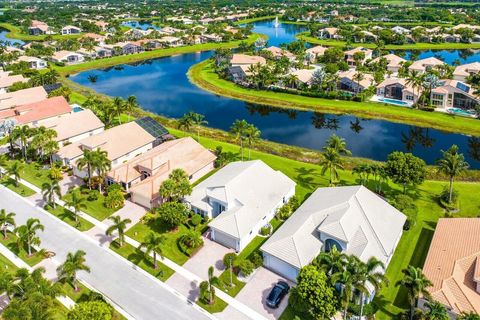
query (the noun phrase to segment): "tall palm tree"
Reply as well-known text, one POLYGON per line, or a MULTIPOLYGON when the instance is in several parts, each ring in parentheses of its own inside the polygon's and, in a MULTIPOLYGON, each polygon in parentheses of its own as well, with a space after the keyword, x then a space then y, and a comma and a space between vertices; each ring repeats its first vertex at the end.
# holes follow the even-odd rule
POLYGON ((352 154, 350 150, 347 149, 346 140, 342 138, 335 134, 333 134, 327 139, 326 144, 324 148, 324 150, 327 148, 332 148, 334 149, 341 155, 347 156, 352 154))
POLYGON ((323 176, 328 169, 330 174, 329 181, 329 185, 332 186, 339 180, 339 176, 337 168, 343 169, 343 162, 337 150, 328 146, 323 153, 323 157, 319 164, 322 168, 321 173, 323 176))
POLYGON ((130 119, 131 115, 138 106, 138 103, 136 97, 132 95, 130 95, 127 99, 125 104, 124 111, 127 113, 128 117, 128 121, 130 121, 130 119))
POLYGON ((341 271, 346 262, 346 255, 339 250, 335 245, 329 252, 322 252, 318 255, 313 264, 324 271, 327 275, 331 275, 341 271))
POLYGON ((360 82, 365 79, 365 75, 362 72, 358 71, 353 75, 352 79, 355 83, 356 82, 356 93, 357 95, 360 91, 360 82))
POLYGON ((429 301, 425 303, 425 305, 428 310, 425 314, 425 319, 428 320, 449 320, 450 318, 448 314, 448 312, 445 306, 439 302, 437 301, 429 301))
POLYGON ((77 276, 78 271, 83 271, 90 272, 90 268, 85 264, 86 260, 85 258, 86 252, 79 250, 74 253, 68 253, 65 262, 57 268, 57 272, 58 278, 61 281, 71 282, 73 286, 75 291, 78 291, 77 276))
POLYGON ((188 113, 186 114, 184 114, 183 117, 178 120, 178 128, 184 132, 185 135, 185 132, 189 132, 194 125, 193 119, 190 117, 188 113))
POLYGON ((416 305, 419 298, 423 296, 424 297, 429 298, 431 293, 426 289, 432 285, 431 281, 427 279, 420 268, 417 268, 411 265, 410 265, 405 269, 401 271, 404 275, 403 279, 398 283, 405 287, 408 291, 408 295, 410 302, 411 309, 410 310, 410 319, 412 320, 414 313, 414 309, 416 305))
POLYGON ((449 177, 449 204, 452 200, 453 186, 454 178, 461 173, 465 171, 469 168, 469 164, 464 159, 464 155, 458 152, 458 145, 452 145, 447 151, 441 150, 443 156, 441 159, 437 160, 438 170, 449 177))
POLYGON ((145 249, 144 253, 147 257, 152 253, 153 253, 153 257, 154 269, 157 269, 157 255, 158 253, 163 260, 163 246, 166 240, 165 236, 154 234, 156 233, 150 232, 145 238, 143 242, 139 245, 138 249, 140 250, 145 249))
POLYGON ((97 175, 101 178, 98 186, 99 188, 100 193, 103 179, 105 175, 111 168, 111 162, 108 157, 108 153, 105 151, 98 149, 94 152, 94 161, 93 165, 97 171, 97 175))
POLYGON ((21 144, 22 154, 25 161, 27 158, 27 146, 28 140, 31 136, 33 131, 32 130, 29 126, 25 125, 23 126, 14 128, 11 134, 14 141, 19 140, 21 144))
POLYGON ((5 240, 7 238, 7 234, 8 226, 14 226, 15 228, 16 224, 14 218, 15 217, 15 213, 8 213, 4 210, 6 209, 0 209, 0 227, 3 233, 3 236, 5 240))
POLYGON ((126 104, 124 100, 120 97, 115 97, 113 101, 114 110, 115 110, 119 123, 120 125, 121 123, 121 114, 125 111, 126 107, 126 104))
POLYGON ((200 126, 209 124, 208 123, 208 121, 206 121, 204 115, 193 112, 190 112, 186 115, 191 118, 191 121, 194 126, 195 126, 197 133, 197 141, 199 141, 199 138, 200 126))
POLYGON ((253 125, 249 125, 246 131, 245 135, 245 139, 248 145, 249 151, 248 156, 249 161, 251 157, 251 150, 254 143, 259 140, 261 133, 261 132, 258 128, 253 125))
POLYGON ((61 189, 58 181, 56 180, 51 180, 50 182, 46 182, 42 184, 42 191, 43 199, 54 208, 56 207, 56 196, 61 197, 61 189))
POLYGON ((343 318, 347 320, 347 313, 348 307, 353 297, 355 290, 356 278, 355 274, 353 274, 348 270, 345 269, 332 275, 331 280, 333 284, 341 284, 340 294, 341 300, 341 304, 343 308, 343 318))
POLYGON ((18 237, 18 241, 17 244, 21 246, 26 246, 29 257, 32 255, 32 245, 40 245, 40 240, 36 233, 39 231, 44 231, 44 227, 39 220, 34 218, 31 218, 27 220, 25 225, 21 225, 14 230, 18 237))
POLYGON ((213 286, 220 286, 222 285, 222 281, 218 277, 214 275, 214 267, 210 266, 208 270, 208 278, 206 282, 208 285, 209 300, 209 304, 213 304, 214 303, 215 295, 215 287, 213 286))
POLYGON ((74 189, 71 193, 69 199, 68 197, 65 201, 65 205, 73 209, 74 217, 75 222, 78 223, 79 222, 78 217, 79 212, 83 209, 86 209, 86 204, 87 200, 86 197, 82 196, 82 195, 79 189, 74 189))
POLYGON ((93 169, 96 160, 96 156, 94 152, 90 150, 86 149, 84 150, 83 151, 83 156, 79 159, 77 160, 76 164, 78 169, 82 170, 87 167, 87 171, 88 183, 89 189, 91 189, 91 181, 93 169))
POLYGON ((114 216, 109 218, 113 223, 108 229, 107 227, 106 234, 107 236, 111 236, 114 232, 118 232, 118 238, 119 246, 122 247, 124 243, 124 235, 127 225, 127 224, 131 223, 131 220, 127 218, 122 220, 120 216, 114 216))
POLYGON ((235 120, 235 121, 231 127, 230 132, 235 135, 235 139, 240 141, 241 160, 243 161, 243 141, 245 140, 247 131, 249 126, 248 122, 245 120, 235 120))
POLYGON ((19 182, 21 178, 21 172, 23 172, 24 165, 22 163, 18 161, 14 161, 7 169, 6 171, 9 176, 13 176, 13 177, 16 187, 19 187, 19 182))
POLYGON ((364 294, 369 292, 365 289, 369 283, 377 293, 382 284, 388 284, 388 280, 385 276, 383 270, 384 272, 385 267, 383 263, 374 257, 371 257, 366 263, 360 262, 360 270, 358 276, 357 290, 360 291, 360 302, 361 306, 360 311, 360 320, 363 314, 364 300, 364 294))

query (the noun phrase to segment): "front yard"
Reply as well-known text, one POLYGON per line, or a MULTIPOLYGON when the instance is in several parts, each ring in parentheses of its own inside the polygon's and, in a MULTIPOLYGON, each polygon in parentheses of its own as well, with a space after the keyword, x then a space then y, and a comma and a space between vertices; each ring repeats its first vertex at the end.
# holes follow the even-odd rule
POLYGON ((8 236, 5 240, 3 237, 3 233, 0 237, 0 243, 6 247, 16 255, 30 266, 33 267, 44 259, 44 253, 40 251, 39 253, 32 249, 33 254, 29 257, 26 248, 20 247, 17 243, 17 236, 11 233, 7 233, 8 236))
MULTIPOLYGON (((112 208, 107 208, 104 204, 106 197, 102 194, 95 190, 90 190, 85 186, 81 186, 80 189, 82 194, 88 197, 86 203, 86 208, 82 210, 84 212, 88 214, 98 220, 101 221, 109 217, 121 208, 114 209, 112 208), (93 197, 89 196, 92 194, 96 195, 93 197)), ((65 201, 70 200, 71 196, 72 189, 66 194, 61 199, 65 201)))
POLYGON ((47 211, 66 223, 82 232, 91 229, 94 225, 90 222, 86 220, 81 217, 78 217, 78 223, 75 221, 73 213, 69 210, 57 204, 55 208, 48 206, 46 207, 46 211, 47 211))
POLYGON ((19 182, 17 187, 14 180, 12 178, 6 177, 2 177, 4 178, 0 180, 2 185, 3 185, 9 189, 20 195, 24 197, 28 197, 34 195, 35 191, 32 190, 26 186, 20 183, 19 182))

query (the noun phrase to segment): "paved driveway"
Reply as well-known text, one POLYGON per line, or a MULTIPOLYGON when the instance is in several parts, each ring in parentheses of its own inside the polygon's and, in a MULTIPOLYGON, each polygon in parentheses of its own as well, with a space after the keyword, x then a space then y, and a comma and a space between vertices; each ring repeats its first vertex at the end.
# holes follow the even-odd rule
POLYGON ((161 318, 168 319, 188 320, 192 319, 205 320, 210 318, 194 306, 179 294, 175 293, 172 289, 112 252, 107 250, 86 235, 67 225, 51 215, 42 211, 3 186, 0 189, 0 208, 6 209, 7 212, 15 212, 17 224, 24 224, 28 218, 38 218, 45 227, 45 232, 39 233, 42 248, 53 251, 57 254, 53 259, 55 263, 63 262, 68 252, 73 252, 77 250, 82 250, 86 252, 86 263, 91 267, 91 273, 79 272, 79 278, 90 285, 120 306, 135 319, 152 320, 161 318))
POLYGON ((278 319, 288 305, 288 296, 284 297, 280 305, 277 309, 272 309, 265 305, 266 298, 273 287, 279 280, 285 281, 292 286, 292 282, 287 280, 267 269, 262 267, 260 267, 236 297, 237 300, 245 304, 268 319, 278 319))
POLYGON ((69 176, 68 174, 64 174, 62 179, 59 183, 61 190, 61 194, 64 195, 72 188, 78 187, 84 184, 83 179, 77 177, 73 175, 69 176))
POLYGON ((213 265, 215 269, 214 274, 219 276, 224 270, 223 258, 225 254, 230 252, 234 252, 233 250, 225 247, 203 236, 204 246, 192 257, 183 265, 183 267, 193 273, 202 278, 207 278, 208 272, 208 268, 213 265))

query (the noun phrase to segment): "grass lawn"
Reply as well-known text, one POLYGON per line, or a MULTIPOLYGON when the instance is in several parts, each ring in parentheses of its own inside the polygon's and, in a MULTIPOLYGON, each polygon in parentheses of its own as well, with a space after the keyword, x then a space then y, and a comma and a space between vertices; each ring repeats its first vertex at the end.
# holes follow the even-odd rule
POLYGON ((2 177, 4 178, 0 180, 2 185, 6 186, 8 188, 24 197, 28 197, 34 195, 35 191, 32 190, 26 186, 20 183, 18 183, 18 187, 15 182, 12 178, 6 177, 2 177))
MULTIPOLYGON (((84 212, 95 218, 100 221, 102 221, 107 218, 114 214, 114 213, 120 209, 114 209, 108 208, 104 206, 105 197, 103 194, 99 194, 98 199, 93 201, 87 200, 86 203, 86 208, 82 210, 84 212)), ((61 198, 65 201, 69 200, 71 196, 71 190, 61 198)), ((82 191, 87 192, 88 188, 84 186, 81 186, 82 191)))
POLYGON ((162 263, 161 264, 161 259, 157 254, 157 269, 154 269, 153 260, 154 259, 150 258, 146 259, 144 254, 138 249, 127 243, 126 243, 121 247, 119 247, 118 242, 114 241, 110 246, 110 250, 111 249, 123 257, 132 262, 146 271, 155 277, 162 281, 166 281, 172 274, 173 276, 174 271, 162 263))
POLYGON ((275 19, 276 16, 275 15, 272 15, 268 16, 264 16, 252 18, 245 19, 239 20, 235 22, 234 21, 234 25, 241 25, 255 22, 260 21, 275 19))
POLYGON ((94 225, 90 222, 86 220, 81 217, 78 217, 78 224, 75 220, 71 211, 57 204, 54 210, 52 207, 48 207, 46 211, 50 212, 52 214, 61 220, 74 227, 80 231, 86 231, 92 228, 94 225))
POLYGON ((15 273, 18 268, 8 259, 4 256, 5 255, 0 254, 0 268, 4 271, 6 271, 10 273, 15 273))
POLYGON ((232 275, 232 286, 230 286, 230 269, 227 269, 219 276, 220 280, 225 284, 223 288, 220 288, 229 295, 233 297, 235 297, 241 290, 246 284, 245 282, 239 280, 235 274, 234 272, 232 275))
POLYGON ((196 301, 197 305, 198 305, 210 313, 215 313, 222 312, 228 305, 226 302, 221 299, 217 297, 216 296, 214 303, 212 304, 206 304, 199 300, 196 301))
POLYGON ((43 253, 39 252, 35 252, 35 250, 32 250, 33 253, 32 256, 28 256, 26 248, 19 248, 16 242, 17 240, 17 236, 9 232, 7 239, 3 239, 3 235, 0 235, 0 243, 2 244, 30 266, 33 267, 44 259, 43 253))
POLYGON ((191 67, 188 73, 190 81, 205 90, 224 96, 249 102, 258 104, 274 106, 291 109, 308 110, 319 112, 326 112, 338 114, 345 113, 357 115, 366 118, 378 118, 400 123, 405 123, 413 125, 438 129, 446 131, 475 135, 480 135, 480 129, 479 120, 468 118, 437 112, 429 112, 373 102, 365 102, 343 101, 310 97, 293 94, 243 88, 230 81, 221 78, 213 71, 213 64, 211 60, 206 60, 191 67))
POLYGON ((20 177, 25 180, 38 187, 41 188, 44 183, 51 181, 49 177, 50 172, 49 167, 47 170, 43 165, 36 163, 38 162, 24 163, 22 161, 23 168, 20 177))

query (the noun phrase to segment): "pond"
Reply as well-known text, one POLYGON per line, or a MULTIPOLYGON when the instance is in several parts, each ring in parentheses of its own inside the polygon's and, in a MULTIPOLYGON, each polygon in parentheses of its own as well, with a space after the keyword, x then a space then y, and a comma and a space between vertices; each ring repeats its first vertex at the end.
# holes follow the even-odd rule
POLYGON ((8 38, 7 35, 9 31, 5 29, 1 28, 0 29, 0 41, 6 42, 10 42, 10 44, 14 44, 17 43, 22 45, 25 43, 21 40, 8 38))
POLYGON ((147 21, 141 20, 139 21, 128 21, 122 22, 122 25, 125 26, 132 28, 144 30, 151 29, 160 30, 160 28, 152 23, 152 21, 147 21))
POLYGON ((449 148, 453 144, 457 144, 473 168, 480 168, 480 138, 472 138, 459 134, 449 133, 379 120, 366 120, 348 115, 338 115, 304 112, 250 104, 237 100, 217 96, 198 88, 188 81, 186 74, 191 66, 211 56, 212 52, 200 52, 156 59, 130 65, 122 65, 106 69, 89 70, 72 76, 71 80, 105 94, 112 96, 121 96, 126 98, 130 95, 135 95, 139 103, 143 108, 168 117, 178 118, 187 112, 192 111, 205 115, 210 127, 228 130, 235 119, 244 119, 258 127, 262 133, 262 138, 277 142, 319 150, 323 147, 326 139, 333 133, 345 138, 354 156, 364 157, 384 161, 389 153, 396 150, 412 152, 432 165, 441 155, 440 150, 449 148), (99 76, 94 84, 89 79, 89 75, 99 76))
POLYGON ((296 40, 295 34, 306 31, 308 29, 302 25, 283 23, 279 23, 276 28, 273 20, 271 21, 261 21, 253 23, 253 32, 267 35, 269 37, 268 42, 268 46, 275 46, 279 47, 282 43, 289 43, 296 40))
POLYGON ((395 51, 396 54, 401 56, 408 60, 417 60, 431 57, 435 57, 451 65, 455 64, 457 62, 463 64, 474 62, 480 62, 480 50, 465 49, 467 50, 438 50, 416 51, 395 51))

